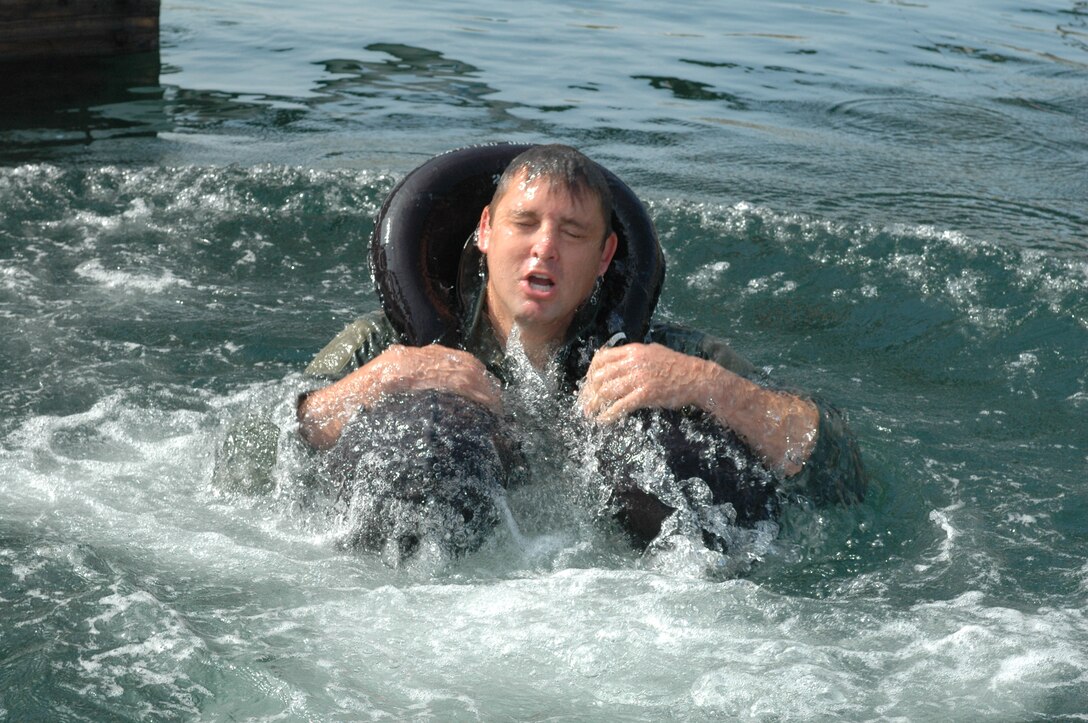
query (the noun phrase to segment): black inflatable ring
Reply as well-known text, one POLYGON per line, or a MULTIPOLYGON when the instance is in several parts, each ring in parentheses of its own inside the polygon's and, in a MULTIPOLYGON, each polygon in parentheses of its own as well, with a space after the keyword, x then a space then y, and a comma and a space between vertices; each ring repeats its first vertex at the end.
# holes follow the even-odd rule
MULTIPOLYGON (((515 157, 532 146, 524 144, 495 144, 463 148, 435 156, 411 172, 394 187, 379 212, 370 243, 370 261, 379 298, 390 321, 407 343, 420 347, 435 342, 456 348, 461 342, 455 290, 461 254, 478 221, 483 207, 489 203, 500 175, 515 157)), ((602 305, 611 310, 605 323, 609 335, 623 331, 631 341, 644 338, 661 289, 666 266, 655 229, 642 203, 625 183, 602 167, 613 195, 613 226, 619 240, 617 251, 604 279, 602 305)))

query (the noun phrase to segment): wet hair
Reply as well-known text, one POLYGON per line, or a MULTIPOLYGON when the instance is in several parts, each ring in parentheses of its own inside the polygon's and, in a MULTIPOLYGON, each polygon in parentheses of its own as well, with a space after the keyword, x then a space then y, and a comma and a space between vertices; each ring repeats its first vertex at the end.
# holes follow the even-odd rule
POLYGON ((528 181, 543 178, 548 180, 552 188, 561 188, 573 198, 581 198, 588 194, 597 200, 604 220, 605 229, 602 241, 612 232, 612 194, 604 174, 596 163, 572 147, 560 144, 535 145, 513 159, 500 177, 490 203, 493 207, 508 190, 513 182, 524 172, 528 181))

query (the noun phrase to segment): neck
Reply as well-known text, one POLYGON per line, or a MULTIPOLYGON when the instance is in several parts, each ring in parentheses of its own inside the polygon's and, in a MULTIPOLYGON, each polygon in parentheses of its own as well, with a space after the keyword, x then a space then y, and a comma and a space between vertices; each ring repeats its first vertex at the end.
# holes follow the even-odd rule
MULTIPOLYGON (((518 341, 527 358, 532 366, 539 370, 543 369, 551 359, 558 345, 558 340, 562 338, 564 329, 557 334, 550 330, 535 330, 531 328, 517 325, 516 330, 518 341)), ((514 321, 500 318, 489 308, 487 313, 493 329, 504 351, 507 349, 512 333, 516 333, 514 321)))
POLYGON ((535 342, 527 338, 525 334, 521 332, 520 339, 524 351, 531 365, 538 370, 542 370, 551 360, 555 352, 556 345, 552 339, 535 342))

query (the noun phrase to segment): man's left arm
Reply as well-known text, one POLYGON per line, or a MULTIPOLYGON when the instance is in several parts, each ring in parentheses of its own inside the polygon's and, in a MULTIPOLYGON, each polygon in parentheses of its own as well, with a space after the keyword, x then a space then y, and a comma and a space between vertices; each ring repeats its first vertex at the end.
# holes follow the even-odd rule
POLYGON ((629 344, 598 351, 588 371, 582 393, 583 407, 587 415, 603 423, 611 423, 640 408, 678 409, 687 406, 698 407, 711 414, 723 425, 735 431, 771 468, 789 476, 798 473, 812 451, 818 430, 819 412, 812 403, 793 395, 767 389, 711 361, 676 351, 659 344, 629 344))
POLYGON ((858 500, 864 495, 865 481, 856 444, 839 412, 827 405, 792 392, 764 387, 751 379, 756 369, 719 339, 686 330, 661 329, 652 337, 668 343, 632 344, 598 351, 590 367, 581 395, 582 405, 588 416, 610 423, 639 408, 679 408, 692 405, 713 415, 720 423, 736 432, 764 461, 767 466, 789 480, 790 488, 803 488, 820 502, 858 500))

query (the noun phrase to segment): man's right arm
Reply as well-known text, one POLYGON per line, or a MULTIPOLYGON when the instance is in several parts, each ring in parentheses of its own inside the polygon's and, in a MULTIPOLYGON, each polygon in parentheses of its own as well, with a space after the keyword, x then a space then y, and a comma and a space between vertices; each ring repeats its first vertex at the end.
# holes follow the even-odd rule
POLYGON ((367 372, 369 363, 328 386, 310 392, 301 398, 297 407, 297 415, 300 437, 311 446, 318 449, 327 449, 333 446, 339 438, 344 426, 357 409, 364 406, 373 396, 374 385, 372 375, 367 372))
POLYGON ((359 409, 372 405, 384 395, 408 390, 441 389, 453 392, 488 407, 497 412, 501 411, 501 396, 498 382, 477 358, 466 352, 438 345, 419 347, 393 345, 362 366, 338 381, 305 395, 298 404, 297 413, 300 434, 307 443, 318 449, 327 449, 335 445, 345 426, 359 409))

